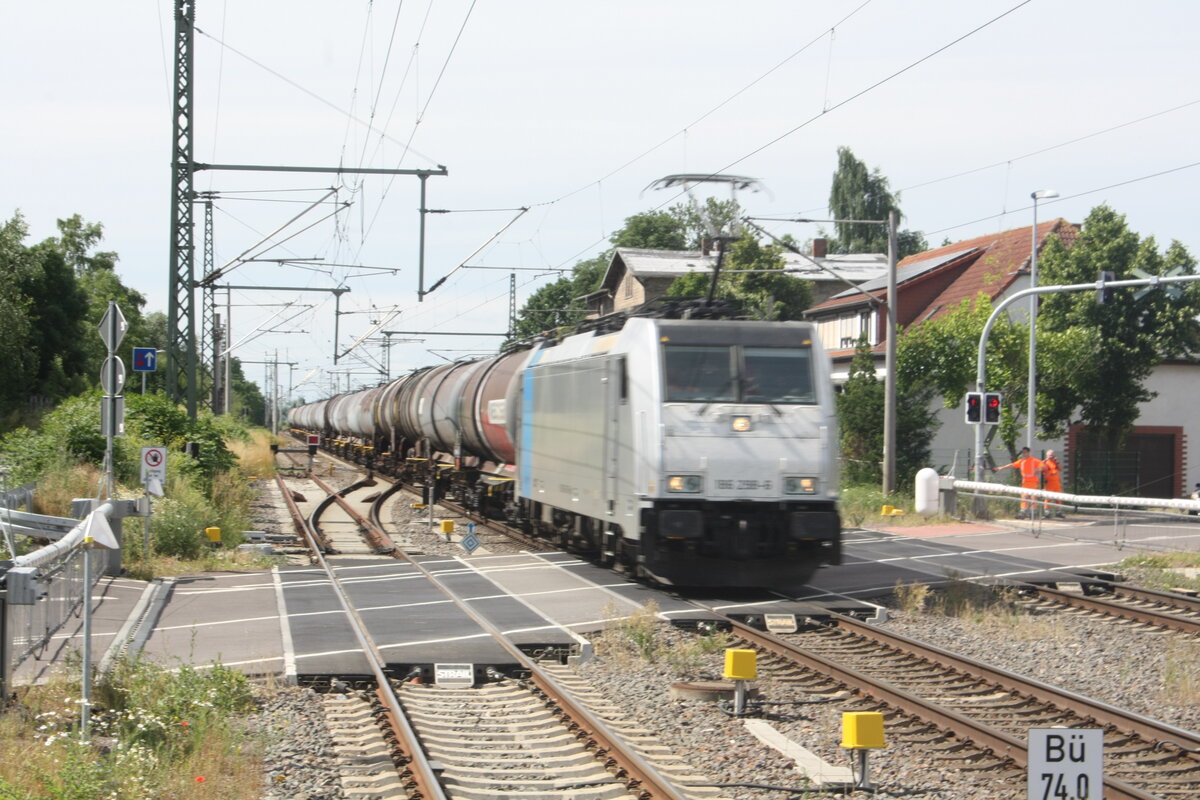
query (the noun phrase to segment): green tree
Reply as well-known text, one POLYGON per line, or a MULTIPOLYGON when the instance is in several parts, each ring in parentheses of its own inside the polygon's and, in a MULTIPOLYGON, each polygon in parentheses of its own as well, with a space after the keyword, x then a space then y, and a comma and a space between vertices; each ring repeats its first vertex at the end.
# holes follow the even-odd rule
MULTIPOLYGON (((895 210, 900 220, 899 194, 891 192, 888 180, 879 169, 869 170, 865 163, 856 158, 850 148, 843 146, 838 148, 838 166, 832 178, 829 202, 829 209, 835 220, 887 220, 890 212, 895 210)), ((888 249, 887 225, 865 222, 851 222, 835 221, 834 226, 836 235, 829 243, 830 253, 886 253, 888 249)), ((902 230, 898 232, 898 259, 929 249, 925 238, 918 231, 902 230)))
MULTIPOLYGON (((731 243, 723 261, 715 296, 738 300, 751 318, 763 320, 798 320, 811 304, 812 294, 811 282, 795 278, 783 272, 785 265, 782 248, 776 245, 763 245, 751 237, 744 237, 731 243)), ((667 293, 671 297, 707 297, 711 283, 711 274, 697 272, 682 276, 671 283, 667 293)))
POLYGON ((0 226, 0 407, 6 418, 5 427, 10 427, 13 422, 12 416, 17 413, 32 390, 31 376, 36 362, 33 349, 32 301, 20 287, 32 281, 38 270, 35 260, 24 244, 27 229, 22 216, 18 214, 0 226))
MULTIPOLYGON (((1190 353, 1200 336, 1196 319, 1200 312, 1200 287, 1193 283, 1178 291, 1117 289, 1112 302, 1099 305, 1094 291, 1044 294, 1038 318, 1039 351, 1038 422, 1042 435, 1059 436, 1076 419, 1116 445, 1138 418, 1141 404, 1155 397, 1144 383, 1163 358, 1190 353), (1047 340, 1056 363, 1043 362, 1042 340, 1047 340)), ((1179 242, 1174 242, 1161 254, 1153 237, 1142 239, 1128 228, 1125 217, 1104 204, 1091 210, 1070 250, 1056 237, 1048 240, 1039 259, 1040 285, 1093 283, 1101 271, 1112 272, 1117 280, 1135 277, 1134 269, 1156 275, 1174 267, 1193 273, 1197 262, 1179 242)))
POLYGON ((39 268, 29 274, 21 289, 31 299, 30 315, 33 335, 36 341, 34 382, 40 395, 54 399, 59 399, 82 391, 90 382, 87 375, 94 362, 89 361, 85 343, 86 333, 84 325, 89 309, 88 299, 75 274, 60 252, 46 242, 34 247, 31 252, 39 268))
POLYGON ((733 233, 741 216, 741 209, 735 200, 720 200, 708 196, 703 204, 683 203, 677 204, 668 209, 668 213, 677 220, 685 240, 684 248, 700 249, 703 238, 733 233))
MULTIPOLYGON (((966 392, 975 389, 979 342, 985 324, 992 311, 992 305, 987 295, 981 292, 976 298, 965 300, 942 316, 906 330, 898 337, 896 355, 898 392, 913 392, 919 387, 928 388, 930 399, 941 396, 945 408, 958 408, 966 392)), ((1004 400, 998 434, 1011 453, 1022 429, 1023 411, 1026 407, 1028 327, 1001 317, 993 326, 987 347, 986 390, 1002 392, 1004 400)))
MULTIPOLYGON (((857 346, 843 390, 836 398, 840 432, 844 482, 852 484, 881 483, 882 477, 885 385, 876 375, 873 355, 865 337, 861 337, 857 346)), ((898 379, 896 406, 896 488, 911 488, 917 470, 928 465, 931 440, 936 432, 936 415, 931 411, 932 387, 920 382, 903 385, 898 379)))
POLYGON ((637 214, 627 218, 623 226, 612 234, 609 240, 613 248, 619 247, 670 250, 682 250, 686 245, 686 234, 685 229, 679 217, 669 211, 663 212, 652 211, 637 214))
POLYGON ((560 327, 574 325, 586 317, 586 305, 581 298, 598 288, 611 261, 613 252, 616 247, 682 250, 686 239, 685 227, 679 214, 664 212, 646 212, 628 217, 623 226, 610 236, 611 247, 595 257, 577 263, 570 274, 540 288, 532 294, 518 313, 515 327, 517 340, 560 327))

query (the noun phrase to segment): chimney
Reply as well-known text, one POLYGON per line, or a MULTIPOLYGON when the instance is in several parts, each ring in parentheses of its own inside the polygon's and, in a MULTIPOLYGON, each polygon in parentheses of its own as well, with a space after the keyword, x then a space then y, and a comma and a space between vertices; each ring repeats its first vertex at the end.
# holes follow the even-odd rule
POLYGON ((814 238, 812 241, 812 257, 815 259, 825 258, 827 254, 827 239, 823 238, 814 238))
POLYGON ((711 237, 707 236, 702 236, 700 242, 700 247, 702 255, 707 256, 711 254, 713 241, 711 237))

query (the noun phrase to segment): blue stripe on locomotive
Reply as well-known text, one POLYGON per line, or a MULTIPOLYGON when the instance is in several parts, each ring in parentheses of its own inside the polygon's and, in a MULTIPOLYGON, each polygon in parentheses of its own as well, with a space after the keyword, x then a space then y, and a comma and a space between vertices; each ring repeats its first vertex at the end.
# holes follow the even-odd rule
POLYGON ((533 395, 533 368, 538 362, 545 351, 539 347, 531 356, 524 368, 522 377, 521 412, 521 422, 519 442, 517 454, 520 487, 519 496, 532 497, 532 480, 533 414, 534 410, 533 395))

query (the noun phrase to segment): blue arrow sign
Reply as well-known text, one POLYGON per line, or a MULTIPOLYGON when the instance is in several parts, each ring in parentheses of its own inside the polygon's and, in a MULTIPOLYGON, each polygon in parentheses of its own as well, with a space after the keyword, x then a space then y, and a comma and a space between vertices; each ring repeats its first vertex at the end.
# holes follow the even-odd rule
POLYGON ((156 348, 150 347, 133 347, 133 360, 132 369, 136 372, 152 372, 156 371, 157 352, 156 348))

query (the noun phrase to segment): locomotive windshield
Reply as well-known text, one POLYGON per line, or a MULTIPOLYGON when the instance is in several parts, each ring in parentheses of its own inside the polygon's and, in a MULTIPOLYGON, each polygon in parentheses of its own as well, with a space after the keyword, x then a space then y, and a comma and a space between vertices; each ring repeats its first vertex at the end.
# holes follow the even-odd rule
POLYGON ((781 404, 813 404, 817 403, 812 377, 811 350, 807 348, 736 345, 729 346, 672 344, 664 346, 665 388, 665 402, 695 402, 702 403, 727 402, 781 404))

